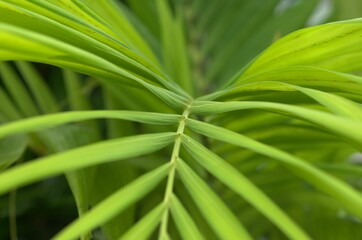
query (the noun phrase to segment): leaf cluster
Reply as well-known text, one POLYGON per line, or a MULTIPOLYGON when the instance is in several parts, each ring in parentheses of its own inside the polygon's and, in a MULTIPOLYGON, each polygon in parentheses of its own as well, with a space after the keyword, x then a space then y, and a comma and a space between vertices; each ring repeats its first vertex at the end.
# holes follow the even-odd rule
POLYGON ((10 196, 9 211, 5 215, 11 219, 11 238, 17 239, 14 193, 20 188, 55 176, 64 175, 70 188, 79 217, 51 238, 59 240, 76 239, 294 239, 360 239, 362 235, 361 155, 362 147, 362 19, 344 20, 362 13, 360 1, 334 0, 328 17, 318 19, 320 25, 311 27, 319 1, 239 0, 222 1, 130 0, 122 2, 114 0, 28 0, 1 0, 0 5, 0 178, 0 194, 10 196))

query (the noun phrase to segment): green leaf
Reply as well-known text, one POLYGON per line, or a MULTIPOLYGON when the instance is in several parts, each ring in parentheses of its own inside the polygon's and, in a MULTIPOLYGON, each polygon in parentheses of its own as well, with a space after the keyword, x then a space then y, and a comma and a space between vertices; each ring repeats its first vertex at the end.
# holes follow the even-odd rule
POLYGON ((92 53, 85 51, 82 49, 42 34, 32 32, 28 30, 6 24, 0 23, 0 32, 2 35, 0 42, 2 49, 0 49, 0 60, 23 60, 48 63, 53 65, 71 69, 75 71, 105 79, 111 80, 134 86, 136 85, 145 87, 172 106, 180 107, 185 106, 188 101, 189 96, 183 93, 175 84, 168 82, 163 83, 175 91, 174 92, 158 87, 158 83, 152 81, 149 83, 143 79, 123 69, 119 66, 92 53), (17 47, 15 49, 11 43, 16 43, 17 47), (173 92, 181 93, 181 96, 173 92))
MULTIPOLYGON (((242 135, 223 128, 193 120, 188 119, 187 122, 187 126, 191 128, 195 131, 209 137, 241 147, 249 149, 253 151, 277 160, 282 164, 289 168, 291 171, 321 190, 331 195, 342 203, 346 209, 348 209, 359 217, 362 217, 362 195, 345 183, 334 177, 305 162, 304 160, 280 150, 264 144, 242 135)), ((189 150, 196 154, 195 147, 194 145, 192 149, 189 146, 189 150)), ((206 156, 200 156, 204 158, 206 156)))
POLYGON ((290 85, 291 87, 296 89, 302 92, 324 105, 329 109, 338 115, 358 121, 362 122, 362 107, 358 104, 342 97, 316 90, 290 85))
POLYGON ((255 96, 257 98, 260 93, 266 91, 283 91, 283 87, 270 86, 262 83, 268 83, 269 81, 286 83, 300 86, 315 89, 331 92, 332 91, 340 94, 347 93, 351 93, 355 95, 361 95, 362 87, 362 78, 358 76, 314 67, 298 66, 289 66, 271 70, 245 77, 241 76, 235 76, 234 81, 236 81, 231 86, 198 99, 203 100, 213 100, 217 98, 224 100, 246 97, 250 98, 255 96))
MULTIPOLYGON (((128 122, 122 121, 115 119, 108 119, 106 120, 107 128, 107 137, 110 138, 114 138, 119 137, 123 135, 130 135, 135 133, 135 129, 131 126, 134 124, 132 122, 128 122)), ((104 88, 102 92, 102 96, 104 100, 104 104, 106 109, 109 110, 121 109, 124 103, 126 102, 122 101, 116 101, 118 100, 116 95, 112 93, 111 89, 104 88)), ((131 109, 137 109, 134 105, 131 109)), ((124 97, 123 93, 120 97, 124 97)), ((129 103, 132 105, 133 101, 129 103)), ((126 98, 129 99, 131 98, 126 98)))
MULTIPOLYGON (((67 95, 67 101, 70 109, 74 111, 89 110, 91 109, 90 94, 85 91, 86 86, 81 82, 80 75, 74 72, 67 70, 62 71, 65 84, 65 87, 67 95)), ((87 127, 90 132, 98 139, 100 139, 101 131, 100 133, 99 125, 97 121, 92 120, 81 123, 87 127)), ((90 82, 90 86, 93 82, 94 85, 94 81, 90 82)))
POLYGON ((279 40, 262 53, 245 72, 242 76, 246 76, 257 73, 286 66, 311 66, 344 72, 362 71, 362 66, 359 60, 362 56, 362 41, 360 37, 362 30, 362 21, 358 19, 356 20, 332 23, 322 25, 308 28, 297 31, 279 40))
POLYGON ((182 160, 178 159, 177 164, 177 172, 185 186, 190 193, 195 202, 206 219, 220 239, 252 239, 249 234, 246 230, 240 223, 236 217, 227 207, 217 195, 207 185, 192 169, 185 164, 182 160))
MULTIPOLYGON (((153 20, 157 18, 157 6, 158 5, 154 4, 154 0, 146 0, 142 2, 144 4, 139 4, 138 0, 128 0, 127 2, 130 8, 135 15, 135 18, 139 19, 144 25, 145 28, 153 35, 154 41, 158 41, 157 37, 161 34, 159 34, 160 32, 158 22, 153 20)), ((149 37, 145 39, 149 40, 149 37)), ((158 48, 156 49, 159 49, 159 45, 158 48)))
POLYGON ((133 240, 131 239, 138 240, 144 240, 148 239, 159 223, 161 219, 166 208, 165 204, 162 203, 156 207, 140 220, 122 236, 118 239, 121 240, 133 240))
POLYGON ((22 76, 26 82, 30 89, 39 107, 43 113, 51 113, 55 112, 58 108, 55 98, 46 84, 44 78, 43 80, 41 76, 30 63, 24 62, 16 62, 16 66, 17 66, 22 76))
MULTIPOLYGON (((261 191, 254 184, 241 174, 233 167, 206 148, 191 138, 184 135, 183 138, 183 144, 195 159, 199 163, 215 176, 222 182, 228 186, 237 193, 237 194, 245 199, 267 217, 276 225, 291 239, 310 239, 310 237, 300 229, 294 221, 292 221, 288 215, 284 212, 268 197, 261 191)), ((196 123, 192 121, 191 128, 195 128, 196 123)), ((211 129, 211 133, 209 136, 217 133, 211 129)), ((201 133, 204 128, 201 127, 201 133)), ((218 135, 225 134, 224 132, 223 132, 218 135)))
POLYGON ((172 216, 180 233, 184 240, 185 239, 201 240, 205 239, 199 231, 196 224, 192 218, 182 204, 178 198, 174 195, 172 195, 171 202, 171 206, 170 211, 171 209, 172 216))
POLYGON ((109 24, 118 36, 122 38, 127 40, 127 43, 131 45, 139 51, 146 57, 154 64, 158 67, 160 65, 155 55, 151 50, 148 45, 145 39, 140 35, 139 30, 137 26, 133 26, 130 20, 127 16, 124 7, 118 2, 113 0, 103 1, 81 0, 85 5, 90 7, 94 11, 104 20, 109 24))
POLYGON ((0 174, 0 182, 2 182, 0 189, 0 194, 4 193, 10 190, 41 179, 74 170, 91 166, 98 164, 130 158, 139 156, 154 152, 170 144, 175 139, 176 133, 160 133, 158 134, 148 134, 122 138, 93 144, 46 157, 38 160, 26 163, 11 169, 0 174))
MULTIPOLYGON (((351 155, 362 148, 362 110, 361 19, 332 23, 305 29, 283 36, 314 22, 323 9, 335 13, 330 19, 347 19, 359 11, 358 0, 302 0, 185 1, 181 0, 46 0, 0 0, 0 61, 14 60, 40 62, 62 68, 43 66, 38 71, 29 63, 2 64, 0 90, 0 145, 6 141, 10 146, 0 152, 23 161, 0 173, 0 194, 58 174, 66 176, 81 217, 58 235, 63 239, 89 240, 94 229, 94 238, 116 239, 126 232, 124 238, 193 239, 307 239, 305 232, 313 239, 331 239, 358 238, 362 232, 358 228, 362 214, 358 164, 347 164, 351 155), (22 134, 25 144, 19 139, 19 148, 31 147, 22 157, 16 143, 8 140, 15 138, 22 134), (64 109, 83 112, 52 113, 64 109), (166 159, 171 159, 170 163, 163 165, 166 159), (33 117, 45 113, 50 115, 33 117), (32 133, 26 138, 24 133, 32 133), (167 184, 161 184, 167 178, 167 184)), ((20 190, 27 196, 18 198, 18 211, 14 211, 14 194, 11 200, 12 211, 3 213, 12 219, 11 236, 0 233, 0 238, 16 238, 14 218, 32 210, 27 207, 38 194, 44 193, 43 184, 20 190)), ((55 207, 69 200, 68 196, 48 203, 55 207)), ((50 181, 44 181, 58 194, 60 189, 50 181)), ((0 207, 8 204, 0 199, 0 207)), ((42 238, 33 231, 33 238, 42 238)), ((320 24, 326 20, 326 16, 319 19, 320 24)))
MULTIPOLYGON (((240 87, 239 92, 247 91, 249 95, 251 91, 252 92, 258 92, 268 90, 285 92, 292 91, 299 91, 315 100, 325 106, 333 112, 338 115, 342 116, 358 121, 362 121, 362 110, 361 106, 347 99, 340 96, 325 92, 321 91, 298 86, 277 81, 263 81, 252 84, 248 84, 240 87)), ((355 86, 355 90, 362 86, 360 83, 359 85, 355 86)), ((328 87, 331 87, 330 83, 328 87)))
MULTIPOLYGON (((136 51, 130 47, 126 40, 121 37, 116 36, 113 29, 110 29, 104 21, 91 9, 77 1, 73 2, 67 1, 29 1, 23 2, 8 0, 0 4, 0 11, 3 13, 0 19, 4 22, 24 27, 35 32, 42 33, 69 43, 74 46, 82 48, 106 58, 112 58, 121 65, 130 67, 129 69, 136 67, 138 73, 156 73, 160 75, 158 70, 154 67, 152 63, 146 60, 136 51), (69 36, 76 36, 84 41, 76 41, 69 36), (118 56, 118 58, 111 57, 113 55, 118 56)), ((127 20, 122 18, 123 25, 127 25, 127 20)))
POLYGON ((0 138, 13 134, 20 133, 24 133, 48 128, 72 122, 87 120, 91 119, 106 118, 127 120, 150 124, 173 124, 178 122, 181 116, 172 114, 168 114, 152 113, 129 111, 103 110, 97 111, 81 111, 67 112, 54 114, 43 116, 35 117, 5 124, 0 126, 0 138))
MULTIPOLYGON (((96 170, 93 179, 91 179, 91 185, 88 197, 91 203, 91 206, 95 206, 118 190, 122 188, 141 175, 129 162, 137 161, 135 159, 131 159, 128 161, 123 161, 113 162, 96 166, 96 170)), ((128 207, 123 211, 112 217, 112 219, 102 224, 101 229, 104 236, 108 239, 116 239, 134 224, 136 216, 137 204, 132 206, 128 207)), ((152 168, 147 170, 152 170, 156 168, 152 168)), ((162 163, 158 166, 162 165, 164 161, 162 163)))
MULTIPOLYGON (((225 82, 236 73, 251 60, 277 39, 293 31, 304 27, 309 18, 313 13, 319 0, 301 1, 280 1, 246 0, 242 1, 214 2, 211 4, 208 0, 201 1, 206 5, 197 10, 196 20, 200 27, 196 29, 198 34, 201 35, 201 41, 200 47, 207 63, 206 74, 206 78, 210 81, 225 82), (212 11, 207 10, 212 9, 212 11)), ((195 25, 191 22, 192 26, 195 25)))
MULTIPOLYGON (((42 141, 48 151, 57 153, 88 144, 89 144, 95 141, 92 131, 90 131, 83 126, 74 124, 70 125, 60 126, 46 130, 37 134, 38 138, 42 141)), ((89 198, 90 192, 94 192, 93 188, 92 179, 94 175, 96 169, 93 167, 89 167, 84 169, 68 172, 65 175, 66 178, 73 195, 77 208, 78 212, 78 216, 82 216, 89 210, 90 204, 90 200, 89 198)), ((91 235, 90 233, 85 233, 84 236, 81 236, 81 239, 89 239, 91 235)))
POLYGON ((7 168, 7 167, 15 162, 20 159, 26 149, 27 145, 27 139, 25 136, 21 135, 16 135, 2 139, 0 139, 0 172, 7 168))
MULTIPOLYGON (((81 170, 74 171, 72 172, 66 173, 66 178, 70 188, 72 192, 73 197, 77 207, 78 215, 80 217, 84 216, 89 209, 89 192, 90 188, 89 185, 90 179, 87 173, 89 173, 85 170, 81 169, 81 170)), ((81 236, 81 240, 86 239, 90 239, 91 235, 91 233, 90 232, 86 232, 81 236)))
MULTIPOLYGON (((158 86, 162 85, 180 95, 187 98, 190 98, 184 91, 171 81, 166 80, 161 72, 150 62, 140 55, 137 51, 115 37, 104 32, 104 27, 109 28, 103 24, 93 25, 88 22, 94 23, 97 22, 94 11, 92 17, 84 17, 93 11, 83 6, 82 11, 86 9, 87 13, 80 14, 86 19, 74 15, 74 10, 80 10, 78 6, 75 7, 71 2, 60 3, 60 6, 73 9, 67 12, 57 6, 58 1, 52 3, 47 1, 40 1, 35 4, 28 1, 22 2, 7 0, 12 3, 0 2, 0 20, 5 23, 0 25, 0 31, 3 37, 0 42, 2 47, 1 51, 1 59, 14 60, 16 59, 42 62, 67 68, 90 75, 109 79, 113 72, 113 76, 117 81, 121 80, 127 84, 133 85, 137 82, 142 84, 147 83, 151 83, 158 86), (8 41, 14 41, 11 43, 19 43, 15 49, 8 41), (46 49, 50 51, 43 51, 46 49), (88 72, 90 69, 92 73, 88 72)), ((123 26, 127 26, 127 21, 122 19, 123 26)))
POLYGON ((345 140, 351 142, 359 148, 362 149, 362 135, 355 134, 358 129, 362 129, 362 122, 340 117, 324 112, 296 106, 284 104, 267 102, 250 102, 246 101, 240 102, 204 102, 200 101, 200 102, 195 101, 190 111, 195 114, 215 114, 237 110, 254 109, 258 109, 266 111, 271 111, 276 113, 288 115, 308 121, 323 127, 334 133, 344 137, 345 140))
POLYGON ((14 71, 8 64, 4 62, 0 62, 0 73, 2 77, 2 80, 12 97, 12 98, 17 105, 19 109, 23 114, 24 115, 28 117, 36 115, 38 115, 38 111, 30 95, 18 76, 16 75, 14 71))
MULTIPOLYGON (((73 239, 79 236, 83 233, 94 228, 111 219, 119 213, 126 209, 129 206, 135 203, 158 185, 166 176, 169 170, 169 165, 166 164, 138 178, 122 188, 118 190, 97 205, 89 212, 66 228, 55 236, 54 239, 59 240, 73 239)), ((162 210, 162 208, 158 210, 162 210)))
POLYGON ((13 120, 20 119, 21 117, 21 115, 18 110, 15 106, 13 102, 9 97, 7 93, 0 87, 0 103, 1 101, 0 110, 3 115, 4 113, 4 118, 6 118, 8 120, 13 120))
POLYGON ((68 70, 63 70, 62 72, 64 77, 66 92, 67 90, 68 99, 70 107, 73 111, 86 110, 90 109, 91 108, 90 104, 84 96, 84 94, 82 91, 82 84, 78 74, 68 70))
POLYGON ((174 81, 178 83, 181 87, 191 94, 194 92, 194 88, 191 76, 189 63, 183 28, 183 21, 181 11, 179 7, 176 12, 176 17, 173 16, 172 11, 167 1, 163 0, 156 1, 159 14, 159 23, 161 27, 162 38, 163 52, 163 61, 165 68, 174 81))

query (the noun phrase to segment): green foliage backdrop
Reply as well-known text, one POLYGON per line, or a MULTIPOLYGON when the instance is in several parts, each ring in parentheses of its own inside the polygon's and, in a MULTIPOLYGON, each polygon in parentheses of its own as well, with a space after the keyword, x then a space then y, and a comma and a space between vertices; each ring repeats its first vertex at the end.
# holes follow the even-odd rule
MULTIPOLYGON (((362 239, 361 153, 362 145, 362 20, 358 18, 362 12, 361 2, 357 0, 320 1, 316 0, 242 0, 219 1, 213 0, 127 0, 0 0, 0 9, 0 182, 1 230, 7 232, 0 238, 31 239, 16 219, 26 213, 33 206, 24 206, 24 202, 32 200, 40 209, 42 203, 33 200, 40 195, 46 200, 45 211, 55 211, 53 219, 58 219, 60 223, 49 223, 57 228, 66 222, 67 226, 44 233, 32 233, 35 238, 64 240, 73 239, 232 239, 362 239), (69 189, 60 178, 54 176, 65 176, 69 189), (327 9, 324 15, 317 15, 327 9)), ((35 221, 36 216, 30 216, 28 221, 35 221)), ((46 231, 40 227, 32 231, 46 231)))

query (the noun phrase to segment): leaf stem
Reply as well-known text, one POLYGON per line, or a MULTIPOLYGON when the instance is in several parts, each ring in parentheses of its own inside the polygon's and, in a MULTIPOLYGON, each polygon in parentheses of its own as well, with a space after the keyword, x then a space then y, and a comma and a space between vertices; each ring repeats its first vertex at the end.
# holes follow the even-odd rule
POLYGON ((171 198, 173 194, 173 189, 176 170, 177 161, 179 157, 180 147, 182 142, 181 138, 184 132, 186 124, 186 119, 188 118, 189 114, 189 105, 184 111, 182 115, 182 117, 179 123, 177 131, 177 137, 175 141, 171 157, 170 162, 171 167, 169 172, 167 182, 166 189, 164 197, 163 202, 166 206, 166 208, 162 218, 161 223, 159 234, 159 240, 168 239, 167 227, 168 223, 169 215, 169 207, 171 198))

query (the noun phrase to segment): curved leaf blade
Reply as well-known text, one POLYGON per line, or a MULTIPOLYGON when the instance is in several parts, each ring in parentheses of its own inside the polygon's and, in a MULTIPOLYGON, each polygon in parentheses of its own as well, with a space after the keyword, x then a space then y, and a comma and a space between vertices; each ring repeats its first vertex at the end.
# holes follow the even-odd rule
POLYGON ((25 136, 21 135, 14 135, 16 136, 7 137, 9 138, 0 139, 0 172, 7 168, 7 167, 15 162, 21 157, 25 150, 27 146, 27 139, 25 136))
POLYGON ((172 214, 172 216, 180 233, 184 240, 185 239, 201 240, 205 239, 202 235, 198 229, 196 224, 191 217, 178 198, 174 195, 172 195, 171 201, 171 205, 170 209, 172 214))
POLYGON ((164 125, 175 124, 180 120, 181 116, 173 114, 166 114, 146 112, 128 111, 106 110, 99 110, 97 111, 76 111, 53 114, 48 115, 29 118, 12 122, 6 124, 0 125, 0 139, 6 136, 19 133, 25 133, 40 130, 57 126, 68 123, 93 119, 107 118, 114 119, 119 119, 132 121, 149 124, 155 124, 164 125))
POLYGON ((158 134, 148 134, 129 137, 106 141, 78 148, 61 153, 52 155, 35 161, 29 162, 8 170, 0 174, 0 195, 10 190, 33 182, 43 178, 52 176, 69 171, 87 167, 98 164, 144 155, 161 149, 174 141, 176 134, 174 133, 160 133, 158 134))
MULTIPOLYGON (((235 169, 235 168, 228 164, 215 154, 188 136, 184 135, 183 138, 183 146, 190 152, 194 159, 222 182, 228 186, 260 211, 276 225, 291 239, 311 239, 297 224, 268 197, 250 181, 235 169)), ((191 124, 191 128, 195 128, 198 123, 192 122, 195 124, 191 124)), ((202 127, 201 131, 205 129, 202 127)))
POLYGON ((82 234, 104 223, 112 218, 143 197, 152 190, 167 176, 169 165, 167 164, 141 176, 124 187, 115 192, 100 203, 87 213, 64 229, 55 236, 53 238, 57 240, 64 240, 77 238, 82 234))
POLYGON ((298 158, 292 155, 270 146, 264 144, 242 135, 223 128, 204 123, 194 120, 187 120, 187 125, 195 131, 209 137, 225 142, 245 148, 280 161, 280 163, 286 166, 296 174, 321 190, 331 195, 340 201, 346 209, 348 209, 353 213, 362 218, 362 195, 344 182, 326 173, 298 158))
POLYGON ((238 110, 257 109, 268 111, 291 116, 311 122, 327 129, 332 132, 344 137, 344 139, 352 143, 360 149, 362 149, 362 135, 355 134, 358 130, 362 129, 362 122, 342 117, 337 116, 324 112, 296 106, 284 104, 268 102, 259 102, 245 101, 241 102, 233 101, 227 102, 195 101, 191 109, 192 113, 197 114, 215 114, 238 110))
POLYGON ((361 70, 362 66, 359 60, 362 56, 362 41, 360 37, 362 30, 362 19, 355 19, 350 21, 337 22, 304 29, 294 32, 279 40, 262 53, 244 73, 245 76, 255 73, 286 66, 313 66, 333 70, 344 72, 351 72, 361 70))
POLYGON ((177 163, 177 171, 182 181, 185 185, 193 199, 208 222, 218 236, 222 239, 252 239, 247 231, 240 223, 236 217, 227 207, 222 201, 192 169, 188 166, 183 161, 179 159, 177 163))
POLYGON ((149 239, 149 235, 153 232, 161 220, 164 212, 166 208, 165 204, 162 203, 156 207, 152 210, 123 235, 118 239, 121 240, 145 240, 149 239))

